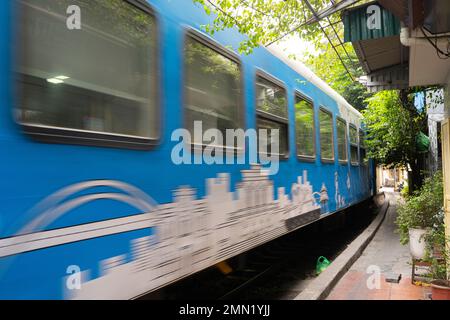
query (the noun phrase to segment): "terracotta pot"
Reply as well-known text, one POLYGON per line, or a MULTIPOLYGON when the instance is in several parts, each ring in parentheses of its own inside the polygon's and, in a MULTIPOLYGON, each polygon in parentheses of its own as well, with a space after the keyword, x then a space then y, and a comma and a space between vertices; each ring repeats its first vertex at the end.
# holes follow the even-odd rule
POLYGON ((432 300, 450 300, 450 281, 448 280, 435 280, 431 282, 432 292, 432 300))

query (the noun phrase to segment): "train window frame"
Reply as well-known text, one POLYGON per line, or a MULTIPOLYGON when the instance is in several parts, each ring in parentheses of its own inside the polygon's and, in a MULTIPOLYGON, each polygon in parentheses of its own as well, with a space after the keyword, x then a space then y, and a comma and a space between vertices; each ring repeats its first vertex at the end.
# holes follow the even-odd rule
MULTIPOLYGON (((153 124, 157 133, 155 138, 108 132, 104 132, 53 126, 34 124, 29 124, 20 121, 15 113, 13 113, 13 120, 21 129, 24 134, 39 142, 51 144, 76 145, 137 150, 140 151, 147 151, 152 150, 161 143, 163 132, 163 113, 161 100, 161 77, 156 76, 152 85, 156 95, 152 98, 155 105, 155 120, 153 124)), ((123 0, 128 4, 148 15, 153 19, 154 27, 154 63, 153 67, 156 75, 159 75, 161 70, 161 22, 158 13, 150 4, 143 0, 123 0)), ((17 28, 13 28, 14 37, 16 36, 17 28)), ((17 84, 14 84, 14 88, 17 88, 17 84)), ((14 54, 18 53, 14 50, 14 54)))
POLYGON ((322 105, 319 108, 318 121, 319 119, 319 134, 320 150, 320 154, 321 162, 324 163, 330 164, 335 163, 336 159, 335 149, 336 143, 335 141, 336 137, 334 132, 336 128, 335 119, 333 112, 332 112, 322 105), (332 140, 332 146, 333 158, 324 158, 322 152, 322 146, 320 118, 320 112, 328 113, 331 117, 332 123, 332 128, 331 133, 332 131, 332 137, 331 142, 332 140))
POLYGON ((365 145, 364 144, 364 138, 366 135, 365 131, 364 130, 360 128, 358 131, 359 149, 358 156, 359 154, 359 162, 361 166, 367 166, 367 165, 364 160, 365 157, 361 157, 361 150, 364 150, 364 154, 366 155, 367 149, 365 145), (360 138, 363 137, 363 139, 360 138))
POLYGON ((316 126, 317 115, 314 100, 301 92, 299 90, 295 90, 294 95, 294 119, 296 114, 295 105, 296 99, 297 97, 306 101, 310 103, 312 107, 313 113, 313 140, 314 156, 300 155, 299 154, 297 143, 297 125, 296 121, 294 121, 295 129, 295 137, 296 155, 298 160, 304 162, 315 162, 317 158, 317 124, 316 126))
POLYGON ((360 165, 359 158, 360 157, 359 150, 359 134, 358 129, 355 124, 349 123, 349 138, 350 156, 350 162, 352 166, 358 166, 360 165), (356 132, 356 143, 352 143, 351 139, 350 130, 352 127, 356 132), (353 148, 351 147, 356 147, 357 157, 356 161, 352 161, 351 155, 352 153, 351 149, 353 148))
POLYGON ((346 120, 344 118, 337 116, 336 119, 336 139, 338 150, 338 154, 337 156, 339 164, 346 165, 348 164, 349 160, 349 154, 348 156, 349 146, 348 139, 349 137, 347 125, 348 125, 346 120), (338 124, 339 122, 344 125, 345 131, 345 135, 344 139, 345 145, 345 153, 346 159, 341 159, 339 153, 339 131, 338 124))
MULTIPOLYGON (((280 160, 285 160, 289 159, 290 155, 290 148, 289 137, 290 131, 289 110, 288 91, 287 87, 283 81, 262 70, 263 69, 257 69, 255 75, 255 112, 255 129, 258 130, 258 120, 262 118, 264 120, 284 125, 286 130, 286 152, 277 154, 280 160), (259 77, 283 89, 285 93, 286 105, 285 107, 286 111, 286 118, 281 117, 269 112, 267 112, 258 109, 257 98, 256 94, 258 83, 257 85, 257 81, 259 77)), ((258 136, 258 145, 259 143, 259 134, 258 136)), ((258 149, 258 153, 261 154, 261 153, 258 149)))
MULTIPOLYGON (((234 62, 238 65, 240 73, 240 84, 241 88, 240 101, 240 109, 238 113, 241 121, 241 129, 246 130, 246 118, 245 120, 246 104, 245 97, 244 68, 240 57, 238 54, 222 45, 213 38, 190 26, 185 26, 184 31, 181 50, 181 59, 182 71, 181 84, 182 108, 183 125, 186 130, 188 124, 186 115, 187 95, 184 85, 187 83, 187 74, 185 66, 185 50, 188 38, 190 38, 230 60, 234 62)), ((215 145, 215 148, 223 149, 224 155, 226 150, 230 150, 234 151, 235 156, 244 154, 246 147, 238 147, 234 146, 232 147, 225 145, 215 145)), ((209 146, 206 142, 201 144, 191 141, 189 145, 191 152, 202 153, 205 148, 209 146)))

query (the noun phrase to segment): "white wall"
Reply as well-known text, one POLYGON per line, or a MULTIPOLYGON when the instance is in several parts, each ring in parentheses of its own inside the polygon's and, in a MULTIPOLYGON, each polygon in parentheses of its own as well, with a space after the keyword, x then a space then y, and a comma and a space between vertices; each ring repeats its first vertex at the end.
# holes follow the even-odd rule
POLYGON ((447 82, 445 88, 444 87, 445 103, 444 101, 445 106, 444 107, 448 118, 449 116, 450 118, 450 72, 447 77, 447 82))
MULTIPOLYGON (((446 235, 448 240, 450 237, 450 132, 449 128, 448 123, 442 128, 447 130, 442 130, 443 154, 444 182, 444 204, 446 219, 445 217, 446 231, 446 235)), ((447 117, 450 118, 450 73, 447 78, 447 82, 445 90, 445 108, 447 112, 447 117)), ((448 270, 448 277, 450 280, 450 263, 449 261, 448 270)), ((450 244, 448 241, 447 244, 450 248, 450 244)))

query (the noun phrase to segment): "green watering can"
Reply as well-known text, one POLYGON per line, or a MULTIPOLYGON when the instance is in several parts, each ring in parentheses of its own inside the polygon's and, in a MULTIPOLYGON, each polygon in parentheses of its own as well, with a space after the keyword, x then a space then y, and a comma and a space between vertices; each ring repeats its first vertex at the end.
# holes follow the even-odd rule
POLYGON ((316 266, 316 274, 318 275, 324 271, 331 263, 329 260, 322 256, 320 256, 317 261, 316 266))

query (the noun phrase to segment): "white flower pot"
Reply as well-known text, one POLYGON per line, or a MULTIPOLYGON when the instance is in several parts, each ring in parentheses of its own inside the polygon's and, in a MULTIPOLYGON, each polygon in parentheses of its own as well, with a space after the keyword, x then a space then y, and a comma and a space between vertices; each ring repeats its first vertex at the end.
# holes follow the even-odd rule
POLYGON ((411 256, 416 259, 424 259, 425 257, 426 251, 426 247, 425 236, 428 230, 422 229, 409 228, 409 243, 411 256))

